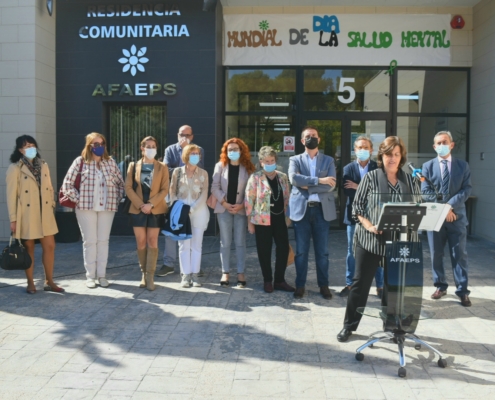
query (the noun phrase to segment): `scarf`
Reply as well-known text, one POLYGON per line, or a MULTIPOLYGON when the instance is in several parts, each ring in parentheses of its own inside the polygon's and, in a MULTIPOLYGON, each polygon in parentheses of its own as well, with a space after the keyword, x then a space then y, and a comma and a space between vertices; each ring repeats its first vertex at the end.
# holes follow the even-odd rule
POLYGON ((32 164, 25 156, 21 156, 21 160, 27 167, 33 175, 35 178, 38 184, 38 186, 41 186, 41 161, 39 157, 34 158, 32 164))

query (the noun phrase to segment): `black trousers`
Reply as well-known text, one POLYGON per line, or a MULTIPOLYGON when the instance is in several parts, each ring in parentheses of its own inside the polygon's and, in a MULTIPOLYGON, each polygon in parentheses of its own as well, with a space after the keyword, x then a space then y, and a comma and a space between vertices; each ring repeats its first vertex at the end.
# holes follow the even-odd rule
POLYGON ((288 230, 285 219, 285 213, 278 215, 271 215, 271 225, 267 226, 263 225, 255 225, 255 234, 257 250, 259 260, 263 276, 264 282, 285 283, 285 272, 288 260, 289 246, 288 230), (275 274, 274 279, 271 264, 272 244, 274 240, 276 247, 275 274))
POLYGON ((353 331, 357 330, 362 315, 356 311, 360 307, 365 307, 374 276, 381 263, 384 262, 384 290, 382 298, 382 306, 386 306, 387 302, 387 288, 388 284, 387 275, 387 266, 382 256, 370 252, 361 247, 357 242, 355 253, 355 272, 352 285, 347 300, 347 305, 344 323, 344 328, 353 331))

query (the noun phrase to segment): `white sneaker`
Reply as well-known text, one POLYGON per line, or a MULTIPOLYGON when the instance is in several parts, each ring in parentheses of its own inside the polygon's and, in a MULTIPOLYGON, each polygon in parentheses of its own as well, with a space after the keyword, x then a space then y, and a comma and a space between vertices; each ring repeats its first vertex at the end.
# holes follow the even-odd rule
POLYGON ((101 287, 105 288, 109 286, 109 284, 108 280, 104 277, 100 277, 99 279, 98 277, 98 282, 101 287))
POLYGON ((198 275, 198 274, 193 273, 192 276, 192 286, 195 287, 200 287, 203 285, 199 282, 198 275))
POLYGON ((96 284, 94 279, 88 278, 86 282, 86 286, 89 288, 96 288, 96 284))
POLYGON ((191 276, 190 274, 183 274, 182 276, 182 280, 180 286, 184 288, 189 288, 191 283, 190 284, 191 276))

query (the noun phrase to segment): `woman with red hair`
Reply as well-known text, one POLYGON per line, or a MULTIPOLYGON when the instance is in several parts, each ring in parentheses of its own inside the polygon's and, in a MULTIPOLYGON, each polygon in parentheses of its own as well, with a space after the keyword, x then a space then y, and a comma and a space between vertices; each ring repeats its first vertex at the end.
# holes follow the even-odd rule
POLYGON ((222 266, 222 277, 220 281, 221 286, 229 286, 230 256, 231 241, 233 236, 236 248, 237 264, 237 287, 246 287, 244 271, 245 263, 247 222, 244 202, 245 190, 249 176, 254 172, 255 168, 251 160, 251 156, 248 146, 240 138, 231 138, 225 142, 221 150, 220 161, 216 164, 213 176, 211 191, 217 202, 214 212, 217 216, 220 232, 220 255, 222 266))

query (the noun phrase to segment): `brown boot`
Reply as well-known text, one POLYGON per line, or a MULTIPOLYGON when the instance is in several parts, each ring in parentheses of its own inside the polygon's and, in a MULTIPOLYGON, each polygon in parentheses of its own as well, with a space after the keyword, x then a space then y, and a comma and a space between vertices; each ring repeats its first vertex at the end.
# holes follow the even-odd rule
POLYGON ((139 285, 140 288, 145 288, 146 286, 146 271, 147 253, 147 249, 145 248, 143 249, 137 249, 138 258, 140 266, 140 268, 142 272, 142 277, 141 281, 139 285))
POLYGON ((154 280, 154 276, 156 268, 156 264, 158 256, 158 248, 147 248, 147 253, 146 274, 146 278, 147 290, 151 291, 155 290, 154 280))

